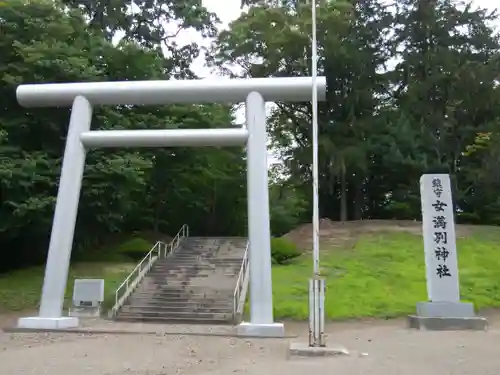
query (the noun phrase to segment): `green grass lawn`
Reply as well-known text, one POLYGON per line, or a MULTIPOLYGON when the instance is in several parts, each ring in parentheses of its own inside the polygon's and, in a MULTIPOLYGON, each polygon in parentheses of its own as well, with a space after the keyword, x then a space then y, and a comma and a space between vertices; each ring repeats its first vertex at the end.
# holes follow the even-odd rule
MULTIPOLYGON (((65 302, 65 309, 71 305, 74 283, 75 278, 101 278, 105 280, 105 300, 103 304, 104 309, 112 307, 114 303, 116 289, 136 266, 140 259, 150 250, 154 243, 139 236, 134 236, 127 239, 121 239, 110 245, 89 249, 82 253, 76 252, 71 256, 77 260, 71 266, 66 289, 65 302)), ((0 311, 17 311, 38 309, 42 288, 45 266, 40 266, 20 270, 0 275, 0 311)))
MULTIPOLYGON (((0 275, 0 311, 17 311, 38 309, 44 273, 44 267, 34 267, 9 273, 4 275, 0 275)), ((69 307, 73 290, 73 282, 75 278, 103 278, 105 281, 105 307, 111 307, 114 302, 114 294, 116 289, 134 268, 136 264, 130 263, 113 263, 106 262, 102 263, 77 263, 71 267, 66 290, 66 307, 69 307)))
MULTIPOLYGON (((331 250, 322 245, 321 273, 327 278, 326 311, 328 319, 339 319, 369 317, 391 317, 414 312, 416 302, 426 300, 425 271, 422 238, 408 233, 390 232, 380 232, 376 234, 363 234, 357 240, 353 248, 331 250)), ((500 229, 494 228, 478 227, 474 233, 466 238, 458 240, 461 290, 462 299, 474 302, 477 308, 500 307, 500 229)), ((290 264, 273 266, 273 285, 275 316, 279 319, 308 319, 308 279, 311 275, 312 267, 311 256, 301 256, 290 264)), ((37 308, 41 291, 44 267, 36 267, 0 275, 0 311, 10 311, 31 310, 37 308)), ((71 267, 66 297, 68 303, 71 298, 74 278, 105 278, 105 308, 113 304, 115 290, 136 264, 116 260, 115 262, 77 263, 71 267)))
MULTIPOLYGON (((425 268, 422 237, 406 233, 389 233, 382 233, 361 235, 352 249, 329 251, 325 248, 321 248, 321 272, 328 279, 325 300, 326 317, 330 319, 341 319, 367 317, 391 317, 414 312, 416 302, 426 300, 425 268)), ((495 229, 478 228, 477 232, 467 238, 458 240, 461 294, 463 300, 474 302, 477 308, 500 307, 500 277, 498 273, 500 266, 500 232, 495 229)), ((303 256, 289 265, 273 267, 274 310, 276 318, 295 319, 308 319, 308 279, 312 273, 312 261, 310 256, 303 256)))

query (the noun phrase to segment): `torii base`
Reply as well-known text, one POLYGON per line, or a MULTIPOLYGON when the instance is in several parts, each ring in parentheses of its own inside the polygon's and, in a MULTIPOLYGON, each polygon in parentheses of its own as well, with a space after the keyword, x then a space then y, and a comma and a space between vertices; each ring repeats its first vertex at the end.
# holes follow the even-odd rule
POLYGON ((26 317, 18 319, 17 329, 36 330, 52 330, 63 329, 76 328, 79 326, 79 322, 78 318, 74 317, 60 317, 56 318, 36 317, 26 317))

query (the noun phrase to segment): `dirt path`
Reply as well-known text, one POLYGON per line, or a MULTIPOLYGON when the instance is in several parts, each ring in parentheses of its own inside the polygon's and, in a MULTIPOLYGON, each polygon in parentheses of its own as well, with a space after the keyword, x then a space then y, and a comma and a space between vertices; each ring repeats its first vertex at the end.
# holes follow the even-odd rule
MULTIPOLYGON (((260 375, 274 375, 278 373, 290 375, 316 374, 397 375, 429 374, 478 375, 497 374, 500 367, 500 357, 497 350, 500 337, 500 327, 496 314, 489 332, 418 332, 405 329, 403 320, 336 323, 330 324, 327 329, 329 345, 342 344, 352 353, 348 356, 328 359, 287 359, 287 350, 290 340, 256 340, 178 335, 87 335, 65 334, 12 334, 0 333, 0 374, 16 375, 21 374, 81 375, 85 374, 100 375, 137 374, 146 375, 189 374, 227 374, 242 373, 260 375)), ((303 323, 287 324, 287 334, 301 334, 303 341, 308 328, 303 323)))

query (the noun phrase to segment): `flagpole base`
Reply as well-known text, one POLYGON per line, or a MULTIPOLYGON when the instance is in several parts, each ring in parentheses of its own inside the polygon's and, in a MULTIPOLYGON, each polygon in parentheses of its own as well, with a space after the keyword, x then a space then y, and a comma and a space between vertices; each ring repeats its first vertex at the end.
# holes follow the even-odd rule
POLYGON ((324 304, 325 296, 325 278, 315 277, 309 280, 309 347, 326 347, 325 332, 324 334, 325 328, 324 304))
POLYGON ((337 356, 350 355, 349 351, 345 348, 341 347, 312 347, 305 343, 291 343, 289 349, 289 356, 294 357, 332 357, 337 356))

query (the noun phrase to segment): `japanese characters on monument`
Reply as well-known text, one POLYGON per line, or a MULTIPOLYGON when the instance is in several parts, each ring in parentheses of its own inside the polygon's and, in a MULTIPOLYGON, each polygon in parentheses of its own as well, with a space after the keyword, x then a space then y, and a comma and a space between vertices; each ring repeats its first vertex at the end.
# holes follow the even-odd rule
POLYGON ((450 178, 448 174, 424 174, 420 180, 424 245, 428 299, 433 302, 445 301, 450 302, 458 302, 460 298, 459 293, 459 285, 455 228, 452 196, 451 191, 450 178))

